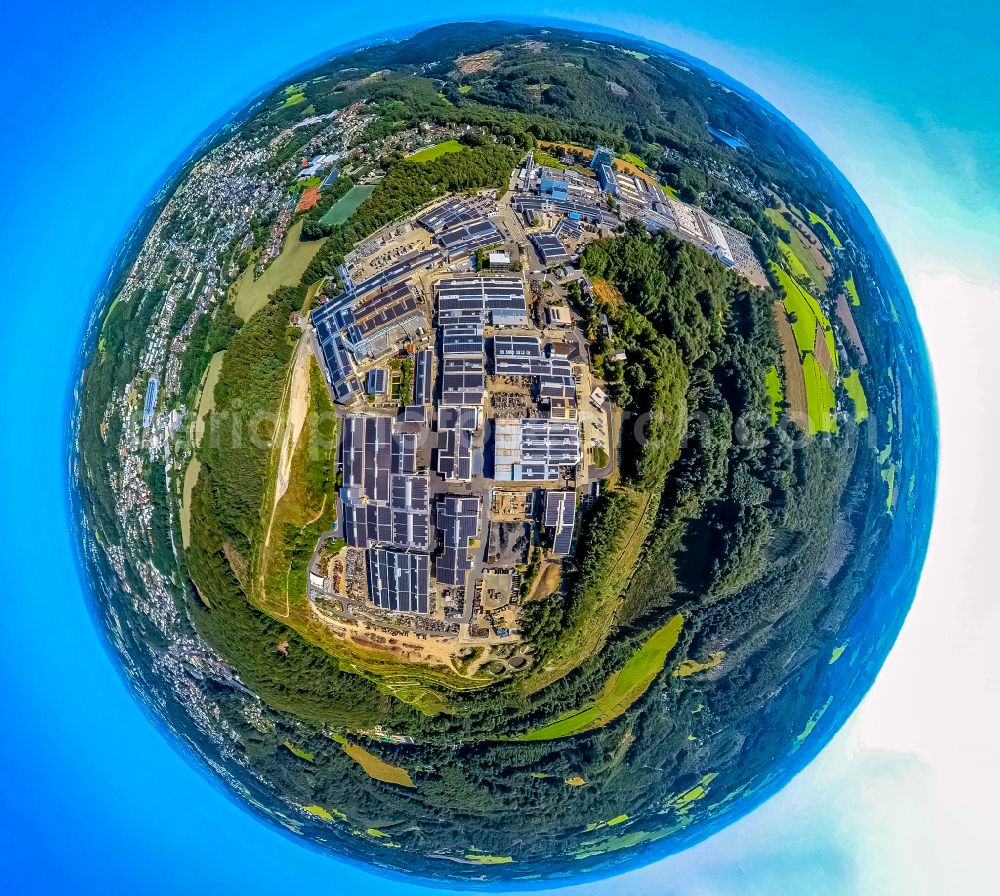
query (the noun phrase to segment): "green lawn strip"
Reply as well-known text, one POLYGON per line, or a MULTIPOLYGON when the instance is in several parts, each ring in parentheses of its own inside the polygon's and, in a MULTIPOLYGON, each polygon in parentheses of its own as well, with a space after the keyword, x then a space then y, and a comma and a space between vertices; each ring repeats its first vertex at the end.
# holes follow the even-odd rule
POLYGON ((794 277, 810 279, 808 272, 789 244, 780 241, 779 248, 785 261, 788 265, 794 277))
POLYGON ((859 423, 868 418, 868 406, 867 399, 860 378, 859 371, 853 368, 843 381, 846 390, 854 403, 855 409, 855 421, 859 423))
POLYGON ((548 725, 522 735, 517 739, 525 741, 548 740, 569 736, 602 727, 621 715, 643 695, 663 668, 667 657, 679 641, 684 619, 678 614, 658 630, 634 653, 620 670, 610 676, 602 689, 589 705, 561 716, 548 725))
POLYGON ((771 405, 771 425, 776 426, 781 412, 781 405, 784 399, 783 389, 779 373, 776 366, 772 366, 769 370, 766 377, 766 386, 771 405))
POLYGON ((466 147, 461 143, 456 140, 452 139, 429 147, 426 147, 408 156, 407 160, 413 162, 427 162, 446 154, 465 151, 466 147))
POLYGON ((320 223, 324 226, 333 226, 341 224, 348 220, 360 206, 374 191, 375 186, 368 184, 353 185, 348 192, 335 203, 320 219, 320 223))

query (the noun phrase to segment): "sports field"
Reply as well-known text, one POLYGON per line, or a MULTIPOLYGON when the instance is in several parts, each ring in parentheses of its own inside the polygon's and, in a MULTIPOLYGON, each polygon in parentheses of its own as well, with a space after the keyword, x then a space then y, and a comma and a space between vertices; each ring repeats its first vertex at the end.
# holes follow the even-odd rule
POLYGON ((446 154, 464 151, 465 146, 456 140, 452 139, 420 150, 408 156, 406 160, 414 162, 427 162, 446 154))
POLYGON ((320 223, 325 226, 333 226, 344 223, 372 193, 375 189, 374 185, 361 184, 352 186, 345 195, 340 198, 320 219, 320 223))
POLYGON ((526 741, 547 740, 565 737, 602 727, 621 715, 643 695, 663 668, 667 657, 679 641, 684 619, 678 614, 658 630, 634 653, 620 670, 610 676, 600 692, 582 709, 563 714, 552 723, 523 735, 517 739, 526 741))

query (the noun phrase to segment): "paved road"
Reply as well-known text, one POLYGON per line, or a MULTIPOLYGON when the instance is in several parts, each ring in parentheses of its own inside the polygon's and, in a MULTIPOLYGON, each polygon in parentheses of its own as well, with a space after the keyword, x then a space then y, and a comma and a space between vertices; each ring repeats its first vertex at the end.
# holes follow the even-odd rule
POLYGON ((620 414, 616 412, 611 402, 605 402, 604 409, 608 423, 608 449, 609 461, 607 465, 600 468, 592 466, 588 467, 588 477, 591 482, 607 478, 616 469, 620 440, 620 414))

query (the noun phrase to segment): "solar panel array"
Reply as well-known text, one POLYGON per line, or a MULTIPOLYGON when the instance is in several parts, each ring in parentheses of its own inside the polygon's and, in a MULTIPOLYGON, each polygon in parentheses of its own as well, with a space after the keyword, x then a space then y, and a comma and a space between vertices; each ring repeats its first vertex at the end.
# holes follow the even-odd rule
POLYGON ((389 544, 402 548, 428 550, 430 546, 430 492, 427 474, 416 474, 418 438, 417 433, 393 433, 390 418, 350 414, 344 421, 342 444, 343 482, 343 534, 348 546, 363 548, 378 544, 389 544))
POLYGON ((313 313, 313 321, 327 370, 328 377, 335 399, 342 404, 361 392, 361 386, 355 374, 351 358, 338 331, 333 315, 327 311, 331 306, 324 306, 313 313))
POLYGON ((349 291, 352 299, 385 287, 404 277, 418 270, 432 268, 443 259, 441 253, 436 247, 426 250, 408 253, 388 267, 384 268, 367 279, 357 284, 345 282, 345 286, 349 291))
POLYGON ((468 255, 486 247, 496 245, 503 242, 503 236, 494 224, 490 220, 483 219, 470 223, 465 223, 440 233, 435 237, 449 259, 464 255, 468 255))
POLYGON ((546 496, 546 504, 544 516, 544 526, 554 529, 553 540, 553 553, 557 556, 565 557, 569 554, 572 542, 575 518, 576 496, 575 491, 547 491, 546 496))
POLYGON ((508 276, 496 277, 465 277, 439 281, 436 285, 438 317, 441 324, 458 323, 484 322, 486 314, 501 311, 508 311, 525 316, 527 311, 523 283, 520 277, 508 276))
POLYGON ((482 358, 475 359, 467 358, 447 358, 443 360, 441 405, 449 405, 453 406, 482 404, 485 393, 485 371, 482 358))
POLYGON ((561 218, 554 229, 553 234, 558 240, 567 239, 578 239, 582 234, 582 228, 578 223, 568 218, 561 218))
POLYGON ((448 495, 442 499, 438 510, 437 525, 442 534, 443 552, 436 560, 436 578, 442 583, 457 586, 465 586, 467 574, 473 567, 473 561, 469 555, 470 542, 479 536, 480 508, 480 498, 448 495))
POLYGON ((386 393, 388 389, 388 371, 383 368, 377 368, 369 371, 367 378, 367 391, 369 395, 382 395, 386 393))
POLYGON ((425 405, 421 404, 414 404, 405 406, 403 413, 403 422, 408 423, 427 424, 427 411, 425 405))
POLYGON ((447 480, 470 481, 472 476, 473 435, 477 426, 478 416, 476 407, 445 407, 440 408, 438 419, 438 456, 437 471, 447 480))
POLYGON ((581 458, 578 426, 576 422, 539 418, 523 418, 519 420, 496 420, 494 432, 494 479, 505 481, 545 482, 558 479, 562 468, 576 465, 581 458))
POLYGON ((433 381, 432 368, 433 352, 429 350, 422 350, 415 353, 414 364, 414 401, 419 404, 430 404, 433 396, 433 381))
POLYGON ((449 324, 442 327, 442 357, 447 358, 464 358, 481 359, 484 352, 483 326, 480 322, 470 323, 449 324))
POLYGON ((348 334, 352 342, 358 343, 410 316, 417 310, 419 303, 413 291, 411 281, 407 280, 385 288, 364 294, 352 306, 350 312, 351 318, 347 326, 348 334))
POLYGON ((391 479, 391 494, 390 503, 392 518, 392 529, 389 541, 396 547, 425 551, 430 549, 430 497, 429 479, 427 474, 394 475, 391 479))
POLYGON ((557 262, 563 261, 568 259, 569 255, 566 249, 553 233, 539 233, 531 236, 531 239, 542 260, 546 265, 557 262))
POLYGON ((581 219, 597 225, 604 224, 612 225, 617 223, 617 218, 603 211, 597 206, 572 200, 563 200, 545 197, 523 196, 516 196, 511 200, 511 205, 514 210, 523 214, 533 212, 537 214, 544 211, 550 211, 564 215, 577 214, 581 219))
POLYGON ((521 358, 532 359, 541 357, 541 344, 539 338, 531 336, 497 334, 493 339, 493 354, 495 362, 501 359, 516 359, 521 358))
POLYGON ((477 219, 480 215, 461 199, 450 199, 437 207, 418 216, 416 220, 422 226, 434 234, 477 219))
POLYGON ((399 552, 383 549, 372 549, 367 552, 367 568, 369 595, 377 607, 393 612, 410 613, 427 613, 429 602, 429 555, 399 552))

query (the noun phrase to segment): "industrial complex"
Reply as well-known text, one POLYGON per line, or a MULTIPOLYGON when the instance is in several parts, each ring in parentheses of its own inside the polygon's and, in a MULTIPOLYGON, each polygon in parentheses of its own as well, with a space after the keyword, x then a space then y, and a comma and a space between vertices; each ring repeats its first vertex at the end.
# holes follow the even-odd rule
POLYGON ((557 169, 536 164, 531 152, 511 176, 510 190, 446 196, 374 234, 350 253, 311 316, 314 343, 341 420, 338 460, 342 474, 336 527, 318 545, 310 571, 309 597, 317 613, 332 630, 360 644, 391 646, 414 654, 443 649, 454 654, 470 645, 516 645, 519 641, 518 610, 541 566, 558 567, 572 555, 579 507, 599 491, 601 480, 615 472, 617 412, 589 364, 589 345, 566 298, 565 283, 587 279, 571 265, 587 242, 610 233, 631 217, 699 244, 756 283, 765 279, 746 238, 699 210, 671 199, 655 182, 616 169, 612 150, 597 146, 589 168, 557 169))

